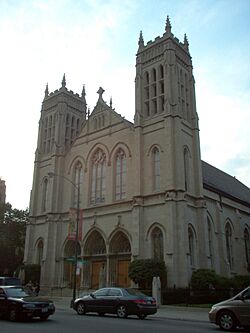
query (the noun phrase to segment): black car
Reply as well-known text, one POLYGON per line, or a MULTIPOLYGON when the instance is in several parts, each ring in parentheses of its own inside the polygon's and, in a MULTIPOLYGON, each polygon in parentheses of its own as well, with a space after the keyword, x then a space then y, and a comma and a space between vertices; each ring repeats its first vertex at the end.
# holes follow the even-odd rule
POLYGON ((45 320, 51 315, 55 312, 55 307, 52 301, 45 298, 36 296, 31 293, 21 286, 0 286, 0 316, 9 318, 12 321, 24 319, 30 319, 34 317, 40 317, 41 320, 45 320))
POLYGON ((88 312, 95 312, 99 314, 99 315, 103 315, 107 313, 112 314, 116 314, 120 318, 125 318, 129 315, 137 315, 140 319, 144 319, 148 315, 155 314, 157 311, 156 300, 152 297, 150 297, 135 289, 131 288, 117 288, 111 287, 109 288, 103 288, 98 290, 94 292, 89 295, 78 298, 74 301, 73 307, 79 315, 84 314, 88 312))

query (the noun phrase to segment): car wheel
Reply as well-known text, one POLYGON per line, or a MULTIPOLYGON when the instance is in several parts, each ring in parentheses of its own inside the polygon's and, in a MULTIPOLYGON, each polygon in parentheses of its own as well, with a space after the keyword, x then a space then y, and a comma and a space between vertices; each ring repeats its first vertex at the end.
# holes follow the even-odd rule
POLYGON ((49 316, 41 316, 40 319, 42 321, 46 321, 47 320, 49 316))
POLYGON ((99 317, 100 316, 104 316, 106 314, 102 312, 98 312, 99 317))
POLYGON ((79 302, 77 305, 76 310, 78 315, 82 315, 85 314, 85 306, 83 302, 79 302))
POLYGON ((17 319, 17 312, 15 308, 11 308, 9 315, 10 322, 11 321, 16 321, 17 319))
POLYGON ((121 318, 126 318, 127 316, 127 310, 125 305, 118 305, 117 308, 116 312, 118 317, 121 318))
POLYGON ((138 317, 140 319, 144 319, 148 316, 144 314, 143 314, 139 314, 138 317))
POLYGON ((224 312, 221 312, 218 319, 218 323, 220 328, 225 331, 231 331, 235 329, 237 324, 235 317, 231 312, 227 311, 222 311, 224 312))

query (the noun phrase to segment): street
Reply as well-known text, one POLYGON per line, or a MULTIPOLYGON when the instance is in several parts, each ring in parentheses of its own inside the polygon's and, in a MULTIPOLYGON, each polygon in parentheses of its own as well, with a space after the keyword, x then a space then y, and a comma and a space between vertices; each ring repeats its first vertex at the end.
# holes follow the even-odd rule
POLYGON ((90 314, 82 316, 78 315, 70 309, 68 310, 57 310, 55 315, 51 316, 48 321, 44 322, 35 319, 30 322, 10 322, 6 320, 0 320, 0 329, 2 333, 60 333, 68 332, 71 333, 111 333, 116 332, 123 333, 127 332, 136 333, 158 332, 171 333, 200 333, 211 332, 217 333, 221 331, 216 327, 207 322, 200 322, 159 318, 150 316, 145 320, 140 320, 136 317, 130 317, 127 319, 119 319, 115 316, 109 316, 101 317, 94 314, 90 314))

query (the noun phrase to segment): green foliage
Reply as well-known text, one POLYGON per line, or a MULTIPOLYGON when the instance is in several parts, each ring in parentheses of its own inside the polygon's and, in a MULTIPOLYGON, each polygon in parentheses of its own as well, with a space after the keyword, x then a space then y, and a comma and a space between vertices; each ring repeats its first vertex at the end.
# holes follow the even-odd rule
POLYGON ((164 261, 161 261, 153 259, 139 259, 131 262, 129 266, 129 271, 128 273, 131 280, 138 284, 140 289, 151 289, 152 284, 152 280, 154 276, 159 276, 161 279, 162 286, 166 283, 167 274, 166 267, 164 261))
POLYGON ((214 270, 206 269, 199 269, 195 271, 194 271, 191 278, 191 285, 192 289, 197 290, 208 289, 212 287, 213 286, 214 288, 218 286, 219 285, 220 277, 216 274, 214 270))
POLYGON ((28 210, 23 210, 13 209, 11 205, 9 203, 5 204, 0 204, 0 251, 1 255, 0 268, 0 275, 13 275, 17 267, 22 263, 23 259, 24 247, 25 239, 26 223, 28 219, 28 210))
POLYGON ((250 276, 246 276, 238 275, 234 277, 231 280, 233 287, 239 289, 243 289, 249 286, 250 286, 250 276))

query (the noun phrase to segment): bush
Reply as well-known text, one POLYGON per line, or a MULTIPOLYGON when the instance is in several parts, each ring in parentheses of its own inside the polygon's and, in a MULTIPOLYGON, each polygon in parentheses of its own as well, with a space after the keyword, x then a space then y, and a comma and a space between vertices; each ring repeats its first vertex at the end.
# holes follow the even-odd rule
POLYGON ((166 283, 166 268, 165 263, 166 262, 153 259, 139 259, 131 262, 129 266, 129 272, 128 272, 130 279, 134 282, 138 284, 140 289, 151 289, 152 285, 152 281, 154 276, 159 276, 161 280, 162 288, 166 283))
POLYGON ((216 274, 214 270, 206 269, 199 269, 195 271, 194 271, 192 275, 190 284, 191 284, 192 289, 196 290, 200 290, 211 289, 211 287, 215 288, 218 287, 220 279, 220 277, 216 274))
POLYGON ((246 276, 238 275, 236 276, 231 279, 232 281, 233 287, 239 289, 243 289, 249 286, 250 286, 250 276, 246 276))

